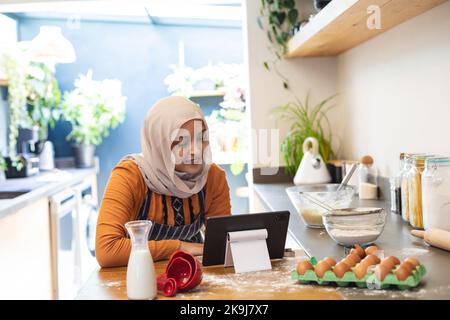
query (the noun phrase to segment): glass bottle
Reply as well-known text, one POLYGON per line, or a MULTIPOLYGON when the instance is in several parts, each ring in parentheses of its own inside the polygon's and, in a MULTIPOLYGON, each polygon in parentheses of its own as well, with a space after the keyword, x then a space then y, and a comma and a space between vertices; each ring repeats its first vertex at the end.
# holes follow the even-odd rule
POLYGON ((390 178, 390 184, 391 212, 398 214, 401 214, 401 200, 400 189, 401 191, 400 185, 400 181, 401 181, 399 176, 395 176, 395 177, 390 178))
POLYGON ((359 171, 359 199, 378 199, 378 175, 377 168, 373 164, 373 158, 370 156, 364 156, 361 160, 359 171))
POLYGON ((392 177, 390 180, 391 202, 391 212, 393 212, 397 214, 401 214, 401 181, 403 173, 403 169, 405 160, 405 153, 401 153, 400 156, 400 160, 399 171, 396 176, 392 177))
POLYGON ((152 221, 140 220, 138 221, 131 221, 126 223, 125 226, 130 236, 132 244, 132 247, 128 264, 126 280, 127 278, 127 294, 129 299, 155 299, 157 292, 157 287, 155 270, 153 260, 148 245, 148 236, 152 225, 152 221))
POLYGON ((402 219, 405 221, 409 222, 409 210, 410 212, 409 203, 409 190, 408 188, 409 172, 412 166, 412 155, 410 154, 405 154, 404 157, 404 164, 403 168, 401 172, 401 183, 400 181, 401 189, 401 209, 402 219))

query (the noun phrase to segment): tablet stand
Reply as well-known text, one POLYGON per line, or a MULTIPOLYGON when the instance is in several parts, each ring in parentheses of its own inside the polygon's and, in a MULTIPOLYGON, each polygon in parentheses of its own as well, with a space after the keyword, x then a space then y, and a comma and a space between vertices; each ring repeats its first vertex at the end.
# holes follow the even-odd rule
POLYGON ((234 266, 235 272, 238 273, 255 271, 268 270, 272 269, 266 240, 268 236, 268 233, 266 229, 257 229, 252 230, 229 232, 227 238, 224 267, 234 266))

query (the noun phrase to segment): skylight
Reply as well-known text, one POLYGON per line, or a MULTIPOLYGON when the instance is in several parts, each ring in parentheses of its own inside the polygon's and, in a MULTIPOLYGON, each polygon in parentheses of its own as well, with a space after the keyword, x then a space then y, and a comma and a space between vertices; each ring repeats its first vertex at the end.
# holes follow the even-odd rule
POLYGON ((241 0, 133 0, 87 1, 0 1, 0 13, 7 13, 23 17, 40 18, 38 17, 65 18, 69 16, 78 15, 81 19, 94 20, 111 20, 137 22, 148 22, 149 20, 157 24, 172 24, 178 21, 188 22, 204 24, 210 22, 223 22, 230 25, 234 24, 239 25, 242 19, 242 9, 241 0))

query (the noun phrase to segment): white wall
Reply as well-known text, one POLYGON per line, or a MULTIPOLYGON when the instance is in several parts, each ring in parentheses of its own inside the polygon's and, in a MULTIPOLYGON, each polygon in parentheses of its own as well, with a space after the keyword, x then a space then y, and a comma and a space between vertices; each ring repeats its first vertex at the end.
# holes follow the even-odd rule
MULTIPOLYGON (((339 156, 348 159, 357 159, 366 154, 372 154, 383 176, 389 176, 398 170, 398 157, 400 152, 423 152, 446 155, 450 155, 450 1, 449 1, 382 34, 336 57, 322 58, 300 58, 283 61, 281 68, 291 81, 298 96, 304 97, 307 90, 311 90, 316 101, 337 92, 341 94, 336 107, 330 115, 333 134, 340 142, 339 156)), ((247 32, 249 36, 247 54, 249 69, 250 124, 253 129, 265 128, 281 128, 280 141, 284 137, 288 124, 278 123, 270 116, 270 108, 292 100, 291 96, 281 87, 280 80, 262 67, 263 62, 269 58, 266 36, 258 27, 255 21, 259 11, 259 1, 247 0, 247 32)), ((254 168, 267 165, 253 160, 254 168)), ((283 165, 282 158, 279 165, 283 165)))
MULTIPOLYGON (((273 129, 280 128, 280 141, 285 135, 288 127, 287 123, 278 123, 271 115, 270 110, 277 106, 294 100, 291 94, 283 88, 281 80, 273 73, 266 70, 263 66, 263 62, 272 58, 268 49, 269 44, 265 33, 258 26, 256 21, 259 14, 260 1, 254 0, 245 0, 246 20, 244 24, 244 33, 247 37, 244 42, 247 47, 245 56, 249 67, 249 92, 248 96, 250 108, 250 125, 252 129, 273 129)), ((316 102, 337 92, 337 63, 336 58, 309 58, 285 60, 280 65, 280 71, 290 79, 291 86, 300 98, 304 99, 307 91, 311 88, 312 101, 316 102)), ((253 167, 265 167, 270 165, 253 158, 253 167)), ((283 165, 281 153, 278 165, 283 165)), ((299 5, 304 6, 305 0, 299 5)), ((308 5, 312 2, 308 1, 308 5)), ((333 115, 329 116, 333 119, 333 115)))
POLYGON ((365 154, 372 154, 384 177, 396 173, 398 166, 398 157, 400 152, 427 152, 437 154, 450 155, 450 1, 439 6, 388 31, 338 56, 338 85, 342 95, 340 107, 344 112, 342 119, 333 130, 343 137, 343 154, 349 158, 358 158, 365 154))

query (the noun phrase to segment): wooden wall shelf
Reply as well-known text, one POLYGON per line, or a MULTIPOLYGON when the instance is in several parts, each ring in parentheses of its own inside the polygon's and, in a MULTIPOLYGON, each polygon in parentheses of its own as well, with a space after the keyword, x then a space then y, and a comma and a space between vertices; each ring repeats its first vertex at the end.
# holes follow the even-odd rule
POLYGON ((204 91, 194 91, 190 97, 196 98, 197 97, 215 97, 224 96, 225 94, 225 92, 220 90, 208 90, 204 91))
POLYGON ((315 56, 332 56, 337 55, 363 42, 431 9, 447 1, 448 0, 334 0, 323 9, 307 24, 297 33, 291 39, 288 44, 288 49, 287 58, 315 56), (369 29, 367 25, 367 20, 372 13, 368 12, 368 8, 373 5, 380 7, 380 13, 381 29, 369 29))

